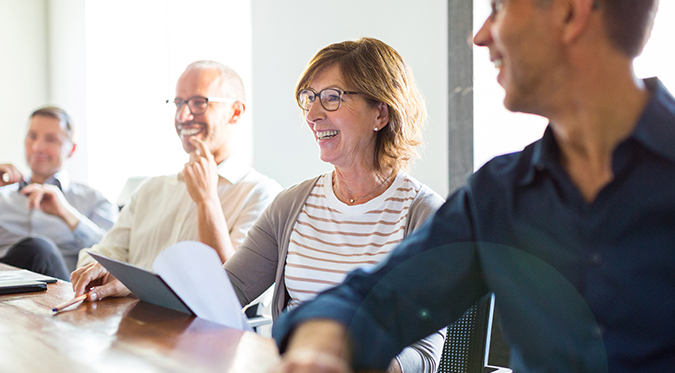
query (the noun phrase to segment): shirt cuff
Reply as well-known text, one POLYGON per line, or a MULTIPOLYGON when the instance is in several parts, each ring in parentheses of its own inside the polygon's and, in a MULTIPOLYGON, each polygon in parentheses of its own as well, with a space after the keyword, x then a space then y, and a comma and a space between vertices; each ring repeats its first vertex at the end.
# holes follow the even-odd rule
POLYGON ((75 237, 79 244, 79 248, 90 247, 99 242, 103 235, 103 230, 85 216, 79 213, 75 216, 80 220, 73 231, 75 237))

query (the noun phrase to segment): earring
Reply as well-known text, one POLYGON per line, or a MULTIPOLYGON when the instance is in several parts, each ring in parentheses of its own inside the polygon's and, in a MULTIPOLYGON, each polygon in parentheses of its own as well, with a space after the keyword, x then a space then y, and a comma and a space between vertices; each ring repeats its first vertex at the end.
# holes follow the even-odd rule
POLYGON ((380 129, 378 127, 374 127, 374 131, 376 132, 380 129))

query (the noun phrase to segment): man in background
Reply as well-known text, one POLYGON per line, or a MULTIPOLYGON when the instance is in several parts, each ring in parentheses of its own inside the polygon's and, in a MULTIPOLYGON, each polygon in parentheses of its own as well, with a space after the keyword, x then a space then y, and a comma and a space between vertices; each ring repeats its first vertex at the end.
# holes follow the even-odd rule
POLYGON ((72 182, 63 166, 76 150, 73 122, 65 111, 56 107, 42 107, 31 114, 25 141, 25 157, 32 174, 25 176, 12 164, 0 164, 0 262, 66 280, 76 264, 79 249, 96 244, 117 219, 118 208, 113 205, 98 191, 85 185, 72 182))
MULTIPOLYGON (((264 176, 245 164, 235 153, 237 141, 237 125, 245 110, 244 86, 238 74, 229 67, 214 61, 198 61, 189 65, 180 77, 176 85, 174 128, 190 160, 179 174, 151 178, 142 184, 122 211, 120 219, 101 242, 90 249, 93 252, 151 270, 155 258, 166 248, 177 242, 190 240, 199 241, 213 248, 218 254, 222 262, 226 261, 243 241, 247 233, 262 212, 281 189, 278 183, 264 176)), ((111 296, 124 296, 130 291, 84 251, 80 253, 79 268, 71 276, 76 297, 89 291, 88 299, 92 301, 111 296)))
POLYGON ((452 195, 427 224, 410 236, 372 273, 353 271, 342 284, 298 307, 276 322, 273 334, 286 354, 279 372, 345 372, 351 369, 385 369, 390 359, 404 346, 458 319, 470 305, 489 292, 495 294, 514 372, 671 372, 675 363, 675 126, 675 99, 656 78, 641 80, 634 75, 633 60, 641 51, 650 33, 658 0, 492 0, 492 13, 475 36, 474 44, 488 48, 498 73, 497 80, 505 91, 504 104, 508 110, 537 114, 550 119, 542 139, 526 147, 523 151, 495 158, 479 169, 458 192, 452 195))

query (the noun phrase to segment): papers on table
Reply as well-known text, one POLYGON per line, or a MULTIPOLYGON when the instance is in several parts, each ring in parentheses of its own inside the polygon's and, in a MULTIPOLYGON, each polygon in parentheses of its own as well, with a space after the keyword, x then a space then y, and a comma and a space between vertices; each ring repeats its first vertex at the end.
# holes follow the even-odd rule
POLYGON ((56 278, 52 277, 29 271, 30 270, 21 269, 20 270, 16 270, 0 271, 0 282, 11 281, 22 281, 29 280, 38 281, 46 283, 53 283, 58 282, 56 278))

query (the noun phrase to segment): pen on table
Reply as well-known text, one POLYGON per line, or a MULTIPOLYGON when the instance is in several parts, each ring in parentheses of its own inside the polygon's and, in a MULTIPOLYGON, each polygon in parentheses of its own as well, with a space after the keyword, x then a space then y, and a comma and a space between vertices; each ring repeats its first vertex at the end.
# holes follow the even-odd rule
POLYGON ((83 301, 87 298, 88 294, 89 293, 85 293, 80 296, 76 297, 73 299, 57 306, 52 309, 53 312, 59 312, 64 309, 71 306, 78 302, 83 301))

